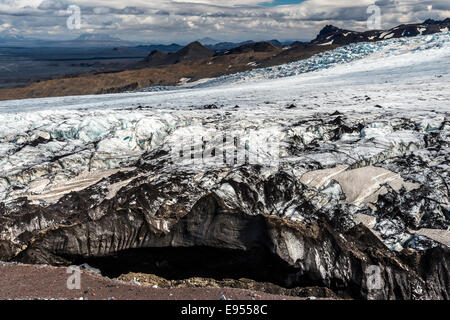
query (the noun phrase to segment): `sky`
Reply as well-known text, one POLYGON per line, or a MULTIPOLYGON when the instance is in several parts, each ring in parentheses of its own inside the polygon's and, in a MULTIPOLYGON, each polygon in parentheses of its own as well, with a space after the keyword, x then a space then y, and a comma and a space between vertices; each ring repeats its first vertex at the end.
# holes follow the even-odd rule
POLYGON ((328 24, 352 30, 367 30, 367 20, 374 13, 366 11, 372 4, 379 7, 381 27, 385 29, 404 23, 420 22, 428 18, 439 19, 450 17, 450 0, 264 0, 38 0, 0 0, 0 37, 15 35, 26 37, 52 40, 73 39, 84 33, 108 35, 126 40, 141 41, 148 43, 185 43, 206 37, 210 37, 222 41, 265 40, 271 39, 288 40, 309 40, 314 38, 321 28, 328 24), (68 28, 67 21, 73 11, 68 11, 69 6, 74 5, 80 8, 80 28, 68 28))

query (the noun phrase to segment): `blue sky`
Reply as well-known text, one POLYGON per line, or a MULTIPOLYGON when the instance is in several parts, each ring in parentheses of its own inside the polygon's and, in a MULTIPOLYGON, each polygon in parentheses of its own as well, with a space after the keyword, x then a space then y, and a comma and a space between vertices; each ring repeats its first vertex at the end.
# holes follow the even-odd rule
POLYGON ((262 6, 273 7, 277 6, 284 5, 298 4, 304 1, 305 0, 276 0, 271 3, 269 2, 262 2, 261 4, 262 6))

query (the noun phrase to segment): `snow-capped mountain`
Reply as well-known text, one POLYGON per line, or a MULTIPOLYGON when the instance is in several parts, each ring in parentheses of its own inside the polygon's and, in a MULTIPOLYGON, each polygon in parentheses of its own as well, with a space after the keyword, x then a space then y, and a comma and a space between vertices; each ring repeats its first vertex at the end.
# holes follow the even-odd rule
POLYGON ((428 35, 441 32, 446 32, 450 30, 450 18, 441 21, 437 21, 429 19, 419 24, 412 24, 400 25, 388 30, 373 30, 362 32, 353 31, 341 29, 331 25, 325 26, 319 33, 316 38, 310 42, 314 44, 343 45, 361 42, 374 42, 394 38, 411 37, 421 35, 428 35))
POLYGON ((269 256, 278 261, 267 280, 289 287, 309 285, 327 288, 339 295, 357 298, 448 299, 450 233, 449 228, 449 196, 450 86, 450 32, 350 45, 316 55, 309 59, 277 67, 255 70, 204 81, 191 87, 165 88, 155 91, 105 95, 35 99, 0 102, 0 259, 37 263, 70 264, 81 259, 98 259, 133 249, 185 247, 207 247, 230 252, 252 252, 256 247, 264 252, 256 261, 262 273, 268 264, 264 257, 269 256), (374 265, 380 268, 384 286, 376 292, 366 287, 367 269, 374 265))
MULTIPOLYGON (((423 37, 405 38, 392 39, 378 42, 355 43, 328 51, 316 54, 310 58, 279 66, 264 68, 223 76, 205 81, 197 84, 190 84, 190 88, 198 88, 237 83, 244 84, 251 81, 267 79, 282 79, 289 77, 339 66, 342 65, 348 66, 348 63, 361 60, 367 57, 374 56, 379 58, 376 63, 380 63, 380 68, 387 65, 391 62, 384 62, 385 58, 390 57, 406 61, 404 58, 409 56, 403 54, 410 54, 429 49, 434 46, 438 48, 443 46, 447 47, 448 33, 439 33, 423 37), (404 49, 414 47, 414 50, 404 49)), ((142 92, 183 89, 182 87, 150 87, 138 91, 142 92)), ((359 67, 364 71, 366 60, 364 60, 359 67)), ((445 50, 440 50, 440 54, 445 54, 445 50)), ((373 61, 372 58, 367 61, 373 61)))

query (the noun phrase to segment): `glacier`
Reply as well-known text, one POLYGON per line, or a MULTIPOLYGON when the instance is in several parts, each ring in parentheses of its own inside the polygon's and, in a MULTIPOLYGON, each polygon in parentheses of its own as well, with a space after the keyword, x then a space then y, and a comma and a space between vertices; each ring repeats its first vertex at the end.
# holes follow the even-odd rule
MULTIPOLYGON (((431 35, 354 44, 319 54, 303 61, 211 79, 197 85, 151 89, 119 94, 0 101, 0 212, 20 212, 25 204, 39 210, 68 210, 70 216, 81 209, 94 222, 113 214, 105 208, 122 202, 145 211, 145 221, 156 234, 168 234, 175 230, 179 212, 189 212, 211 192, 227 210, 244 212, 247 216, 264 215, 275 216, 294 222, 312 224, 324 218, 329 219, 337 229, 347 230, 362 223, 393 253, 408 249, 423 251, 433 248, 450 246, 449 202, 450 78, 450 32, 431 35), (265 163, 236 163, 236 148, 239 140, 247 141, 242 150, 276 160, 276 166, 265 163), (205 164, 207 148, 215 149, 216 162, 205 164), (84 208, 70 199, 89 194, 84 208), (141 192, 153 200, 149 209, 142 203, 141 192), (231 155, 230 161, 222 162, 222 153, 231 155), (268 147, 269 141, 278 143, 276 150, 268 147), (144 185, 159 188, 157 192, 145 189, 144 185)), ((0 241, 11 243, 16 256, 31 250, 21 227, 8 224, 0 228, 0 241)), ((53 215, 47 216, 39 211, 39 218, 23 227, 31 234, 63 224, 53 215)), ((318 277, 329 277, 330 256, 323 261, 316 257, 311 262, 319 269, 318 277)), ((113 243, 106 248, 99 244, 99 252, 113 250, 113 243)), ((130 241, 132 247, 139 247, 145 240, 130 241)), ((286 240, 291 244, 292 237, 288 231, 286 240)), ((129 219, 137 219, 134 214, 129 213, 129 219)))

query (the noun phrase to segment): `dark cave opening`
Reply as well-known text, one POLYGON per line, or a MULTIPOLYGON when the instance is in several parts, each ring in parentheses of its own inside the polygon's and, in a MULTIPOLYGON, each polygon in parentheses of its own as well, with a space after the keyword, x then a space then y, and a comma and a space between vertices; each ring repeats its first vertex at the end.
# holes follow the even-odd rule
POLYGON ((197 246, 193 247, 174 247, 152 248, 130 249, 110 256, 90 258, 84 258, 70 259, 77 265, 86 263, 95 268, 101 270, 102 275, 111 278, 116 278, 123 274, 133 272, 138 273, 153 274, 168 280, 181 280, 193 277, 209 278, 217 280, 245 278, 259 282, 268 282, 286 288, 317 286, 323 286, 324 284, 292 267, 264 247, 257 247, 247 250, 230 249, 197 246))

